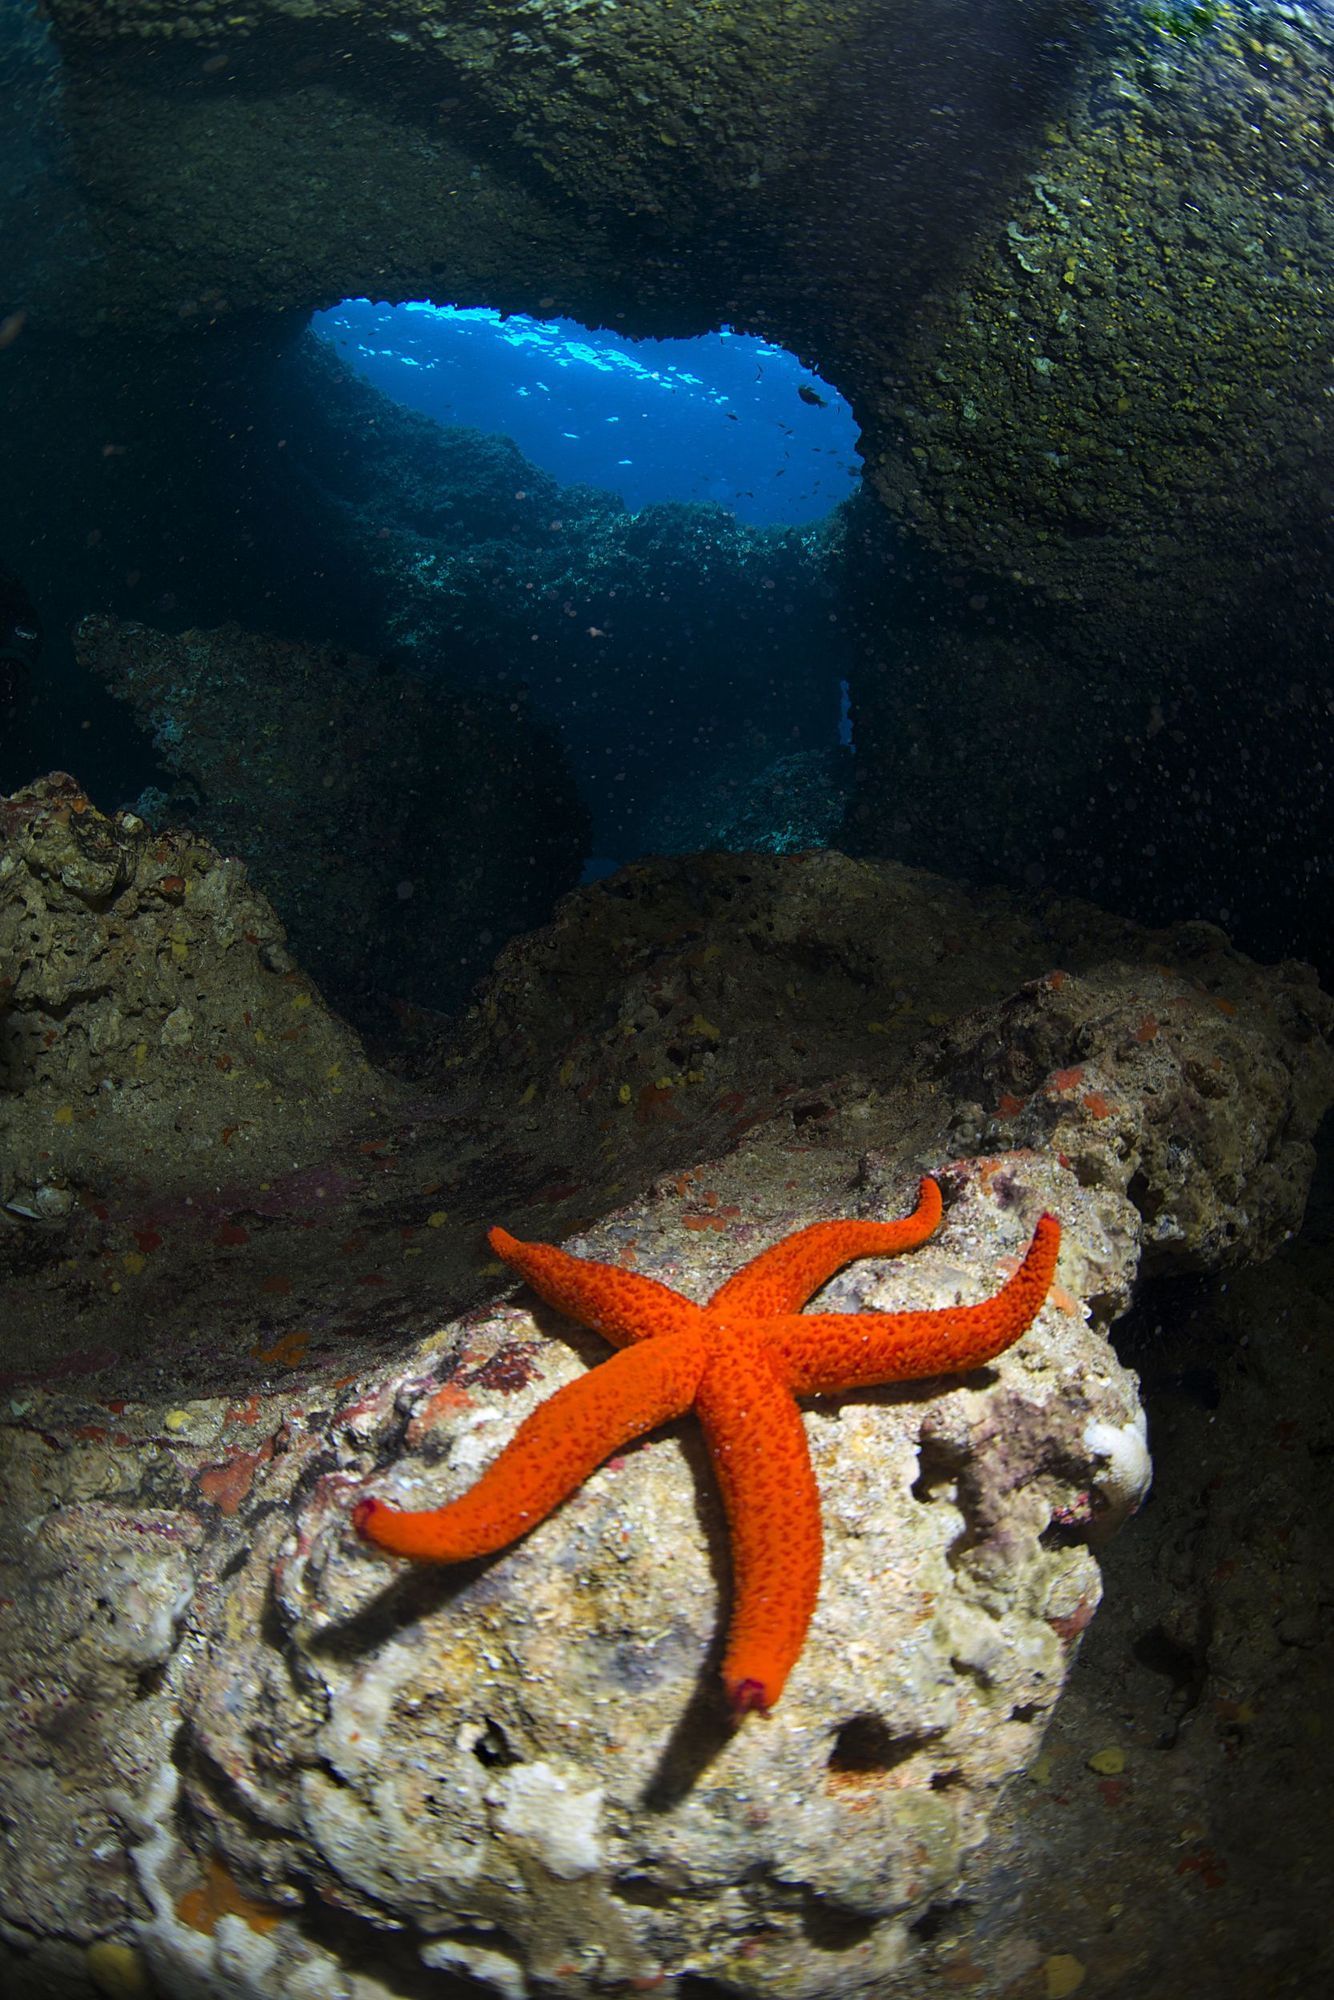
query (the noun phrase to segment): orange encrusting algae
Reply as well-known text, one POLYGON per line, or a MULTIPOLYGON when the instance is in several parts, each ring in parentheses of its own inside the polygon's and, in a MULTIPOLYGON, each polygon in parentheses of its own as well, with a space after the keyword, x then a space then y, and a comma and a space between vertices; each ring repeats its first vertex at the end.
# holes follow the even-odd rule
POLYGON ((490 1245, 547 1301, 617 1344, 621 1352, 561 1389, 531 1413, 470 1492, 437 1510, 405 1511, 369 1497, 352 1514, 357 1530, 386 1551, 455 1563, 501 1549, 541 1521, 622 1445, 693 1407, 701 1419, 724 1504, 732 1549, 733 1605, 721 1677, 734 1714, 772 1709, 803 1646, 818 1593, 822 1546, 819 1498, 796 1396, 968 1371, 999 1355, 1031 1325, 1051 1289, 1060 1243, 1060 1224, 1044 1213, 1018 1270, 996 1294, 978 1304, 912 1312, 808 1315, 798 1310, 840 1267, 859 1256, 895 1254, 923 1243, 939 1223, 942 1199, 935 1180, 924 1179, 915 1212, 896 1222, 843 1221, 819 1224, 788 1237, 744 1265, 701 1307, 651 1278, 491 1230, 490 1245))

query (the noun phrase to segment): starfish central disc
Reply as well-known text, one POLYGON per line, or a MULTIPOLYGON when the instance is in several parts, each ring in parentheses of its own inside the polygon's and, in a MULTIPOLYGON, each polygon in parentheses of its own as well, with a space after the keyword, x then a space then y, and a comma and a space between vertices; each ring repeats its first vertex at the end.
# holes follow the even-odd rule
POLYGON ((693 1408, 701 1420, 724 1504, 731 1542, 733 1603, 721 1675, 734 1713, 772 1709, 802 1648, 818 1594, 822 1547, 819 1498, 796 1396, 969 1371, 1001 1354, 1030 1326, 1049 1293, 1059 1251, 1060 1224, 1043 1213, 1020 1266, 995 1295, 977 1304, 924 1311, 805 1314, 800 1309, 836 1271, 853 1259, 911 1250, 932 1235, 943 1212, 939 1187, 928 1177, 912 1214, 893 1222, 847 1220, 818 1224, 789 1236, 743 1266, 701 1306, 644 1275, 491 1229, 489 1243, 544 1299, 621 1350, 538 1405, 469 1492, 439 1509, 411 1512, 370 1497, 357 1502, 352 1519, 362 1535, 389 1552, 437 1562, 458 1562, 505 1548, 546 1517, 615 1451, 644 1432, 693 1408))

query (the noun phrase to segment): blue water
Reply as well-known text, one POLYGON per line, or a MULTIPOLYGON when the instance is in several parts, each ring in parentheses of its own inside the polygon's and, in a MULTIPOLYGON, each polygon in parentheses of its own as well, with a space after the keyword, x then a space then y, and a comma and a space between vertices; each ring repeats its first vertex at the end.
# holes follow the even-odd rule
POLYGON ((659 500, 718 502, 746 526, 797 525, 820 518, 847 496, 860 472, 853 414, 839 393, 781 348, 724 330, 694 339, 636 341, 567 320, 542 322, 487 310, 442 308, 425 303, 390 306, 359 298, 313 316, 312 327, 382 392, 438 421, 508 435, 531 461, 565 484, 583 483, 617 492, 633 510, 659 500))

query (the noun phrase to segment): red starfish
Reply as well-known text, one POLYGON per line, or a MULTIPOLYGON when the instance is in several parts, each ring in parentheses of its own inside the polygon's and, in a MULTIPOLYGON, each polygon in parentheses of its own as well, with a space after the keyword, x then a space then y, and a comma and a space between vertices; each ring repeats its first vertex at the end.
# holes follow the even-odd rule
POLYGON ((1044 1213, 1020 1267, 998 1293, 980 1304, 925 1311, 803 1314, 797 1310, 848 1260, 915 1248, 933 1232, 942 1214, 938 1184, 924 1178, 916 1211, 899 1222, 841 1221, 817 1224, 785 1239, 744 1265, 701 1307, 647 1276, 491 1230, 489 1243, 544 1299, 625 1350, 560 1389, 530 1414, 476 1484, 460 1498, 434 1511, 404 1511, 371 1497, 359 1501, 352 1516, 358 1531, 387 1551, 436 1561, 457 1562, 501 1549, 544 1519, 620 1446, 693 1407, 703 1424, 724 1501, 731 1536, 734 1601, 722 1672, 734 1713, 772 1709, 803 1644, 818 1592, 822 1542, 819 1499, 796 1396, 967 1371, 997 1356, 1028 1328, 1048 1295, 1059 1250, 1060 1224, 1044 1213))

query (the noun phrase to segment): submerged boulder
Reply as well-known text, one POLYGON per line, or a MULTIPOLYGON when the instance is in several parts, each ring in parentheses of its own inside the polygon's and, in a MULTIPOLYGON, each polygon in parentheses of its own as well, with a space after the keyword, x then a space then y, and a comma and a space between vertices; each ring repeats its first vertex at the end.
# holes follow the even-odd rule
POLYGON ((242 865, 193 832, 155 831, 135 813, 102 814, 72 777, 57 772, 0 802, 0 1244, 59 1231, 80 1203, 126 1187, 163 1194, 306 1164, 393 1091, 291 956, 283 926, 242 865))
MULTIPOLYGON (((937 1244, 894 1266, 856 1265, 827 1291, 823 1309, 932 1308, 992 1291, 1043 1205, 1061 1210, 1069 1232, 1057 1290, 1035 1329, 991 1370, 954 1381, 825 1400, 805 1417, 827 1535, 820 1598, 802 1656, 772 1714, 732 1729, 716 1697, 717 1654, 727 1601, 727 1532, 693 1420, 614 1459, 553 1517, 490 1564, 396 1577, 348 1532, 353 1475, 391 1453, 368 1490, 423 1507, 465 1489, 525 1413, 582 1365, 520 1302, 475 1314, 340 1422, 338 1464, 315 1481, 288 1534, 280 1518, 262 1529, 211 1624, 193 1688, 187 1797, 246 1878, 289 1893, 301 1882, 374 1924, 409 1924, 425 1963, 466 1968, 496 1992, 584 1995, 646 1982, 671 1993, 688 1972, 750 1994, 867 1992, 911 1953, 908 1924, 951 1887, 1004 1781, 1031 1758, 1101 1586, 1084 1531, 1092 1517, 1121 1518, 1139 1500, 1150 1470, 1134 1383, 1105 1344, 1106 1313, 1130 1288, 1137 1230, 1124 1194, 1084 1195, 1054 1160, 1020 1154, 945 1169, 952 1205, 937 1244), (271 1650, 248 1637, 263 1602, 276 1612, 271 1650), (300 1769, 272 1767, 275 1738, 300 1769)), ((787 1129, 667 1185, 573 1245, 704 1297, 739 1260, 818 1216, 910 1208, 912 1180, 846 1142, 814 1147, 787 1129)), ((882 1123, 849 1103, 845 1123, 882 1137, 882 1123)), ((155 1944, 167 1964, 182 1944, 165 1921, 155 1944)))

